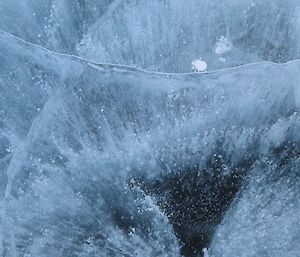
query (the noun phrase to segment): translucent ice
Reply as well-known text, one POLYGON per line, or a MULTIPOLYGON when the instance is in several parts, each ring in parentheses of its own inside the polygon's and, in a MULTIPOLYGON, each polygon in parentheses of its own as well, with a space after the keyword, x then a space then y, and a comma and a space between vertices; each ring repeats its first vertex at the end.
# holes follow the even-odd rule
MULTIPOLYGON (((171 174, 184 176, 185 172, 192 169, 198 172, 211 169, 211 175, 218 173, 220 184, 245 171, 255 177, 262 169, 266 177, 261 178, 266 188, 272 187, 274 207, 255 205, 251 206, 261 215, 280 215, 282 221, 274 223, 268 216, 263 231, 264 237, 251 237, 254 245, 272 233, 273 237, 266 252, 272 254, 274 247, 283 237, 272 232, 286 225, 288 230, 298 219, 297 189, 299 185, 297 177, 299 142, 299 109, 297 95, 300 63, 296 61, 283 65, 267 63, 255 64, 212 73, 178 75, 150 73, 123 66, 94 64, 74 57, 58 55, 36 46, 24 42, 3 32, 0 37, 2 45, 1 56, 8 58, 1 71, 2 79, 9 64, 14 71, 23 71, 14 76, 9 74, 1 81, 2 105, 1 120, 7 120, 1 127, 5 139, 3 148, 7 150, 7 143, 13 146, 7 153, 10 157, 6 172, 7 178, 1 209, 1 221, 2 250, 6 256, 88 256, 102 252, 106 256, 125 256, 133 253, 139 256, 179 256, 179 245, 171 225, 179 218, 168 217, 171 207, 161 205, 162 196, 158 191, 154 201, 152 191, 147 195, 141 179, 148 185, 152 181, 168 179, 171 174), (209 162, 210 158, 223 162, 221 169, 214 170, 209 162), (266 158, 274 162, 274 168, 264 166, 266 158), (37 84, 31 84, 36 73, 42 77, 37 84), (292 185, 287 193, 284 185, 289 179, 292 185), (272 176, 278 177, 278 187, 276 182, 269 181, 272 176), (295 213, 294 218, 287 221, 291 213, 295 213), (280 169, 280 160, 287 162, 280 169), (283 203, 286 199, 289 203, 289 208, 283 203), (24 84, 14 83, 16 78, 24 84), (292 148, 284 148, 288 144, 292 144, 292 148), (276 126, 282 128, 278 134, 276 126), (12 114, 17 118, 10 121, 12 114), (10 91, 6 88, 10 82, 10 91), (22 100, 24 104, 16 104, 22 100)), ((283 241, 282 249, 292 256, 298 249, 293 243, 300 231, 296 229, 283 241)), ((224 220, 225 231, 234 230, 231 221, 244 227, 243 218, 237 223, 233 209, 224 220)), ((249 240, 246 232, 243 236, 224 244, 233 246, 224 253, 235 251, 235 241, 239 247, 237 251, 245 255, 249 249, 242 249, 238 240, 249 240)), ((237 216, 241 218, 254 212, 243 207, 245 200, 237 198, 237 216), (242 215, 238 214, 241 207, 242 215)), ((222 250, 222 224, 210 251, 222 250)), ((186 219, 185 227, 194 226, 200 235, 208 233, 201 229, 196 219, 186 219)), ((214 230, 215 216, 198 219, 214 230)), ((245 198, 256 185, 250 178, 249 189, 244 190, 245 198)), ((262 197, 268 197, 269 191, 262 191, 262 197)), ((187 204, 178 200, 179 206, 187 204)), ((253 251, 261 251, 258 245, 253 251)), ((199 186, 202 179, 199 172, 199 186)))
POLYGON ((183 2, 179 0, 168 1, 124 0, 119 2, 112 10, 104 15, 101 19, 88 29, 84 38, 78 46, 78 51, 80 55, 96 61, 134 65, 150 70, 169 72, 190 72, 189 64, 199 56, 206 60, 210 69, 229 67, 246 63, 267 60, 278 62, 284 62, 299 56, 299 18, 299 2, 294 0, 283 1, 279 0, 271 1, 267 0, 259 1, 240 0, 232 1, 206 0, 202 1, 194 0, 183 2), (221 60, 219 54, 220 50, 224 55, 221 60))
POLYGON ((117 0, 113 1, 57 0, 3 0, 0 4, 0 254, 6 257, 27 257, 154 256, 209 256, 213 257, 252 256, 296 257, 299 252, 300 228, 299 224, 300 96, 299 27, 300 1, 198 0, 183 1, 175 0, 117 0))

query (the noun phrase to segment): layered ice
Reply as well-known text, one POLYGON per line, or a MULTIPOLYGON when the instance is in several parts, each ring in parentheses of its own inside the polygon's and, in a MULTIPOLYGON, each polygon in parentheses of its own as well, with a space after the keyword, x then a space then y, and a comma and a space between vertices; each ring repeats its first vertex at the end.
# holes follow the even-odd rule
MULTIPOLYGON (((180 246, 189 236, 182 236, 181 241, 177 241, 175 235, 186 228, 199 226, 198 235, 209 233, 201 228, 200 221, 214 231, 219 218, 218 211, 209 205, 212 195, 205 198, 212 216, 207 218, 186 219, 174 233, 172 225, 183 220, 170 217, 172 210, 178 211, 175 206, 161 206, 161 200, 167 195, 165 202, 175 204, 167 193, 171 188, 162 193, 145 189, 149 184, 177 176, 184 178, 186 174, 197 174, 200 198, 206 183, 216 183, 221 185, 239 174, 250 177, 242 193, 247 200, 260 184, 252 176, 260 176, 265 189, 261 197, 273 195, 274 207, 268 208, 273 202, 261 206, 261 201, 254 201, 253 205, 244 207, 244 203, 252 204, 241 196, 233 209, 224 220, 213 241, 213 248, 216 252, 224 246, 233 245, 227 252, 235 251, 235 245, 251 237, 254 245, 264 238, 273 237, 265 253, 271 254, 283 238, 272 233, 285 225, 290 236, 285 238, 280 248, 291 257, 298 249, 294 242, 299 236, 298 228, 289 233, 293 224, 298 224, 297 215, 299 206, 297 201, 299 144, 299 61, 281 65, 267 63, 255 64, 211 73, 178 75, 151 73, 127 67, 96 64, 73 57, 59 55, 2 33, 1 40, 9 57, 10 70, 18 70, 24 84, 14 83, 15 73, 2 80, 3 103, 2 120, 17 117, 2 124, 4 142, 11 142, 10 159, 7 169, 7 182, 2 203, 2 249, 5 256, 108 256, 129 256, 133 252, 139 256, 178 256, 180 246), (269 218, 262 229, 263 237, 254 237, 250 226, 240 237, 236 236, 231 221, 237 226, 248 220, 247 215, 254 215, 250 208, 254 208, 258 213, 274 215, 278 212, 281 222, 274 222, 269 218), (36 84, 32 83, 35 73, 46 79, 36 84), (267 160, 274 161, 273 167, 263 165, 267 160), (15 136, 18 144, 14 147, 14 141, 10 139, 9 134, 15 136), (288 208, 280 201, 289 201, 288 208), (214 166, 217 161, 221 161, 221 167, 214 166), (294 219, 290 219, 290 213, 295 213, 294 219), (13 103, 22 99, 24 104, 13 103), (217 175, 218 183, 212 180, 217 175), (241 223, 236 223, 235 214, 241 223)), ((191 198, 184 201, 177 199, 177 204, 182 207, 195 199, 191 198)), ((194 190, 194 186, 187 183, 182 185, 188 190, 194 190)), ((248 248, 237 249, 246 256, 248 248)))

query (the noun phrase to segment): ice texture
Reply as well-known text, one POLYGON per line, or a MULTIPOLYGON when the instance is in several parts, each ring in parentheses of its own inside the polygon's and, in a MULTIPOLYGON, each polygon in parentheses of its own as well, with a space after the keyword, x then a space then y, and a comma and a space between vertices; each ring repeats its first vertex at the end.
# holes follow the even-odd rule
POLYGON ((279 62, 284 62, 296 58, 299 54, 299 1, 291 0, 284 1, 278 0, 258 0, 230 0, 226 1, 212 0, 191 0, 183 2, 179 0, 167 1, 155 0, 151 1, 145 0, 126 0, 121 2, 114 9, 107 13, 89 29, 78 47, 78 51, 80 55, 95 61, 133 65, 149 70, 168 72, 189 72, 191 60, 201 57, 207 61, 210 69, 229 67, 242 64, 264 60, 279 62), (232 47, 227 47, 227 51, 223 53, 223 59, 220 60, 219 54, 215 52, 216 46, 221 38, 225 38, 232 47))
POLYGON ((63 1, 30 0, 22 1, 11 0, 0 2, 0 255, 7 257, 82 257, 137 256, 141 257, 194 256, 216 257, 253 256, 296 257, 300 252, 300 173, 300 79, 299 42, 300 6, 297 0, 251 1, 246 0, 222 1, 136 0, 94 1, 77 0, 63 1), (199 62, 206 64, 207 71, 199 70, 199 62))
POLYGON ((75 54, 99 62, 106 62, 118 64, 134 65, 149 70, 169 72, 190 72, 190 63, 197 58, 201 57, 208 62, 210 69, 229 67, 252 62, 264 61, 285 62, 299 57, 299 22, 300 5, 298 0, 228 0, 224 1, 214 0, 191 0, 183 2, 179 0, 168 1, 156 0, 51 0, 5 0, 0 2, 0 28, 21 38, 59 52, 75 54), (226 51, 221 58, 215 48, 223 37, 231 44, 230 51, 226 51))
POLYGON ((0 29, 6 31, 27 41, 44 46, 50 49, 67 53, 75 53, 76 44, 80 41, 83 35, 91 25, 97 21, 106 11, 109 5, 114 0, 21 0, 5 0, 0 2, 0 29))

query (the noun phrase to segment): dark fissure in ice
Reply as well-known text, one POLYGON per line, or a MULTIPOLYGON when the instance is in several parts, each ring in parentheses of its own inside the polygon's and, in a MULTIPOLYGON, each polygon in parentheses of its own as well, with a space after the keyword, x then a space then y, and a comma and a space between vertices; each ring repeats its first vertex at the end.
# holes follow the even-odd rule
POLYGON ((223 158, 222 154, 218 153, 211 156, 208 160, 203 170, 197 166, 191 167, 186 167, 161 179, 152 181, 144 181, 140 180, 139 186, 144 190, 146 194, 150 195, 156 199, 161 210, 165 213, 173 227, 176 235, 181 244, 181 254, 188 257, 197 256, 202 256, 202 250, 209 247, 211 241, 217 225, 219 224, 223 216, 235 197, 242 185, 243 180, 254 160, 249 159, 245 160, 234 167, 231 167, 228 175, 224 176, 224 168, 229 166, 229 161, 223 158))

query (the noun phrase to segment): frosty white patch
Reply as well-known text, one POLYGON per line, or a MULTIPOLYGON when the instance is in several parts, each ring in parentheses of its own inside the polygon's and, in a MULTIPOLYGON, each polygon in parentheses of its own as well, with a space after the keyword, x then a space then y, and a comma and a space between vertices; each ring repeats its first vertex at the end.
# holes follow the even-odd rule
POLYGON ((195 72, 203 72, 207 70, 207 63, 204 61, 200 59, 196 59, 198 60, 194 60, 192 63, 192 67, 195 72))
POLYGON ((216 43, 215 49, 215 53, 218 54, 223 54, 230 51, 232 49, 232 45, 231 41, 222 35, 218 40, 216 43))
POLYGON ((205 257, 209 257, 208 250, 207 248, 203 248, 202 252, 203 250, 203 256, 205 257))

